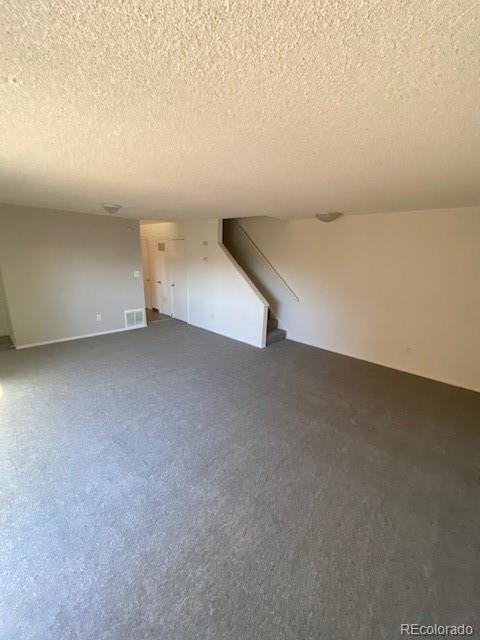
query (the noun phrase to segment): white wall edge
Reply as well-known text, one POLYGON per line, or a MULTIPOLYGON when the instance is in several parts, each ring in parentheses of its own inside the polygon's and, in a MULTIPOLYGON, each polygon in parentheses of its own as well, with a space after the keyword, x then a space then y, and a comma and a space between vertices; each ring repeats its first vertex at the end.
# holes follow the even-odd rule
POLYGON ((51 344, 65 342, 87 338, 116 333, 127 331, 130 331, 147 327, 147 323, 136 327, 132 327, 116 329, 112 330, 74 336, 64 338, 41 342, 34 343, 30 343, 22 345, 15 346, 16 350, 24 349, 51 344))
MULTIPOLYGON (((255 344, 254 346, 261 348, 266 348, 266 338, 268 318, 268 314, 269 304, 251 281, 247 275, 236 262, 223 244, 219 242, 219 247, 228 259, 251 290, 258 298, 260 302, 264 305, 264 312, 262 338, 262 345, 255 344)), ((251 342, 246 344, 252 344, 251 342)))
POLYGON ((261 348, 266 348, 266 339, 268 319, 268 310, 270 306, 267 301, 238 263, 235 260, 223 243, 222 230, 222 222, 221 218, 218 222, 218 235, 217 242, 219 247, 240 275, 251 290, 264 305, 264 311, 262 339, 262 345, 252 345, 261 348))

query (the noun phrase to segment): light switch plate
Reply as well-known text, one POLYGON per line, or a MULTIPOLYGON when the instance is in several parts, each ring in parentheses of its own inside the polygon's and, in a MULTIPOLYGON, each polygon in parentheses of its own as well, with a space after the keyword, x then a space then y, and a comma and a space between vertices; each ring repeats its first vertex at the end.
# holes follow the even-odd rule
POLYGON ((134 278, 139 278, 140 276, 140 271, 136 270, 133 272, 134 278))

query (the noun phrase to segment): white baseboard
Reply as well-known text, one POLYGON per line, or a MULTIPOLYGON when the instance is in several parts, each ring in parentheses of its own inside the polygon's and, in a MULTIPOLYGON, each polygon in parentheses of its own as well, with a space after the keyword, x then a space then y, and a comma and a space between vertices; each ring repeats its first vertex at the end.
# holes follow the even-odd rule
POLYGON ((14 347, 18 350, 51 344, 64 342, 99 336, 103 335, 110 334, 127 331, 131 331, 137 329, 144 328, 148 325, 146 324, 133 327, 116 329, 112 330, 74 336, 58 339, 40 342, 17 345, 14 347))

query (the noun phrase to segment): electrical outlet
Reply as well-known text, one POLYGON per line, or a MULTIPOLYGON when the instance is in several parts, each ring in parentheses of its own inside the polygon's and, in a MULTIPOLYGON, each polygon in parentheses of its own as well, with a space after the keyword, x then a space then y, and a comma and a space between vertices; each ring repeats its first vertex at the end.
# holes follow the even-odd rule
POLYGON ((101 321, 102 319, 102 317, 100 313, 97 313, 96 315, 96 319, 97 321, 101 321))

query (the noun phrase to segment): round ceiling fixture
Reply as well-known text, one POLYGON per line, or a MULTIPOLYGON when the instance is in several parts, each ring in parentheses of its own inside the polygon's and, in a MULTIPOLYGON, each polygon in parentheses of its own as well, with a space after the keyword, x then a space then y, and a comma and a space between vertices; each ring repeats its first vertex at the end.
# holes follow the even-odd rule
POLYGON ((343 215, 341 212, 325 212, 327 213, 316 214, 316 218, 320 221, 325 222, 331 222, 337 219, 343 215))
POLYGON ((110 214, 115 214, 121 209, 121 205, 115 204, 103 204, 103 207, 106 212, 110 214))

